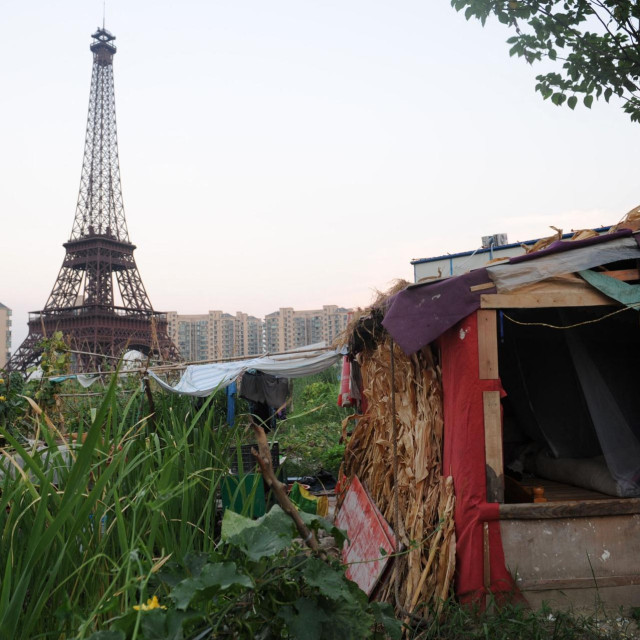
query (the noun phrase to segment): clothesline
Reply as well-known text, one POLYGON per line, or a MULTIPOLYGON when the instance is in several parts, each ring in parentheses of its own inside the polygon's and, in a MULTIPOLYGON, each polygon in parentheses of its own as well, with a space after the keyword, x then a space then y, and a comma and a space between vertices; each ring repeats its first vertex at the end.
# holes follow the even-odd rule
MULTIPOLYGON (((272 352, 265 352, 252 358, 245 356, 238 356, 205 360, 137 367, 128 368, 124 371, 113 370, 88 372, 81 375, 86 376, 108 376, 118 373, 122 375, 137 373, 168 373, 185 370, 191 366, 240 362, 259 359, 277 358, 282 362, 289 360, 299 360, 301 355, 304 358, 311 359, 320 352, 343 352, 344 348, 338 349, 328 346, 319 346, 309 345, 309 348, 302 348, 294 351, 272 352)), ((104 354, 69 350, 69 352, 99 357, 104 354)), ((41 378, 48 380, 60 378, 60 374, 41 378)), ((114 360, 114 356, 106 356, 114 360)))

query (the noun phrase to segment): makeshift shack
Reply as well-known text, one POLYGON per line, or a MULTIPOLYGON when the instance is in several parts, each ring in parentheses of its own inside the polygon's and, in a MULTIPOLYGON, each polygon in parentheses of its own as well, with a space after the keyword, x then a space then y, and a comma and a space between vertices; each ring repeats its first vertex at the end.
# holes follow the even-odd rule
POLYGON ((640 355, 640 234, 640 207, 606 234, 579 232, 570 240, 546 239, 527 254, 458 276, 404 287, 383 298, 350 326, 351 359, 360 367, 365 410, 348 438, 341 487, 357 476, 407 552, 383 576, 374 595, 413 612, 447 597, 455 564, 454 591, 460 600, 482 599, 488 593, 523 595, 532 604, 593 604, 596 595, 608 605, 637 605, 640 601, 640 394, 637 390, 636 370, 640 355))

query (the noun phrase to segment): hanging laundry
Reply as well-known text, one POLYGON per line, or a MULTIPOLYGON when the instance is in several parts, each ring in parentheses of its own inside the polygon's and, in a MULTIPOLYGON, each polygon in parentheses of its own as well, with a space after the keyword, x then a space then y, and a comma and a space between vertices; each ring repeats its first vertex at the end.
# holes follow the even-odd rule
POLYGON ((256 371, 254 372, 248 371, 241 376, 239 396, 252 402, 265 404, 269 407, 278 410, 286 404, 289 393, 289 383, 287 378, 278 377, 256 371))
POLYGON ((229 427, 233 426, 235 422, 236 402, 237 386, 237 382, 233 382, 228 386, 226 387, 227 407, 227 423, 229 427))

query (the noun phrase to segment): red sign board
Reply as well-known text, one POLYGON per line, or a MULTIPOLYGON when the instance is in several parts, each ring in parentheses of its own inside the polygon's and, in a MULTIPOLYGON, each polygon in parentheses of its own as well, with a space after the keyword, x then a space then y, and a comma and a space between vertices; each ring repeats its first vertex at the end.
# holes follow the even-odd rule
POLYGON ((348 489, 342 505, 334 521, 338 528, 346 530, 349 540, 345 542, 342 552, 343 563, 347 565, 346 576, 353 581, 366 593, 370 595, 389 561, 389 555, 395 551, 395 537, 393 531, 380 512, 359 480, 355 475, 348 489))

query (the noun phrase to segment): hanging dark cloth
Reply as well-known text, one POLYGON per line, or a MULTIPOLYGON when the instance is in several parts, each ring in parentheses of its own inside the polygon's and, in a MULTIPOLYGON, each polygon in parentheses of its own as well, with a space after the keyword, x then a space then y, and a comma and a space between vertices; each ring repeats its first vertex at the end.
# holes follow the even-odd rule
POLYGON ((289 382, 287 378, 278 377, 258 372, 247 372, 243 374, 240 385, 240 397, 256 403, 263 403, 276 410, 286 404, 289 393, 289 382))
POLYGON ((248 371, 241 377, 239 396, 249 401, 249 411, 258 423, 268 432, 275 427, 277 413, 284 410, 289 394, 289 379, 274 376, 257 371, 248 371))

